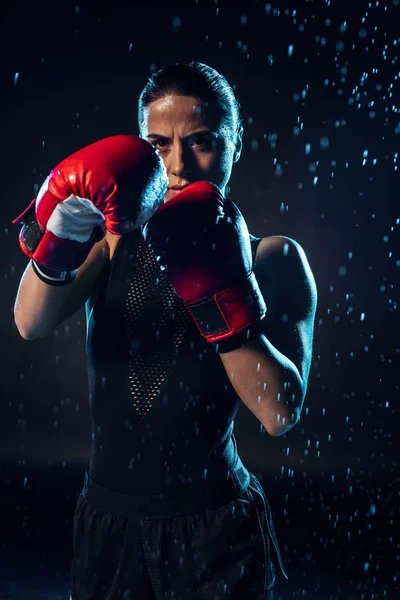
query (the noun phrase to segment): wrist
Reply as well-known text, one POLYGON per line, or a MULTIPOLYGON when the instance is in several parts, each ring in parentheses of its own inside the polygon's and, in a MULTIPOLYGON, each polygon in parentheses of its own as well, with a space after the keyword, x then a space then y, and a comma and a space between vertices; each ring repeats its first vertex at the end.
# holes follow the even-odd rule
POLYGON ((66 285, 76 279, 77 269, 68 271, 69 270, 60 271, 62 270, 53 269, 40 265, 32 259, 31 262, 32 268, 39 279, 45 283, 55 286, 59 286, 66 285))
POLYGON ((214 294, 210 297, 197 302, 192 302, 186 305, 200 332, 207 341, 211 343, 221 342, 229 339, 236 335, 245 331, 261 320, 266 315, 266 305, 254 274, 250 273, 247 278, 239 283, 214 294))
POLYGON ((214 343, 214 345, 219 354, 223 354, 231 352, 246 345, 249 342, 259 337, 261 330, 260 328, 261 320, 238 333, 234 334, 229 337, 214 343))

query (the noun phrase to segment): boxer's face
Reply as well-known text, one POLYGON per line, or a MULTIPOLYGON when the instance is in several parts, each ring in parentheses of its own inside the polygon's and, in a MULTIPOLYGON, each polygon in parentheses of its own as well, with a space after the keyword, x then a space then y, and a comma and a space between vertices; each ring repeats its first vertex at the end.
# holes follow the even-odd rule
MULTIPOLYGON (((166 167, 169 183, 169 189, 173 186, 184 186, 202 180, 210 181, 219 187, 223 195, 230 177, 233 159, 239 159, 235 153, 234 132, 222 123, 216 109, 209 108, 201 101, 189 96, 168 95, 149 104, 144 110, 144 120, 142 124, 141 136, 152 144, 158 151, 166 167)), ((168 189, 163 201, 166 201, 173 197, 179 190, 168 189)))

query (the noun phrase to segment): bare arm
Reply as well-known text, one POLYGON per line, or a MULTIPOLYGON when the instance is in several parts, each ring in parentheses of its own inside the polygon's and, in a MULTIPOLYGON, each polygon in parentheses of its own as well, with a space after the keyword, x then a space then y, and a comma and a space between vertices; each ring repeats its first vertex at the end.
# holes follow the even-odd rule
POLYGON ((100 242, 95 244, 85 261, 78 270, 75 280, 67 285, 58 287, 46 284, 38 278, 32 268, 30 261, 21 278, 14 307, 14 317, 17 328, 21 336, 27 340, 32 340, 49 335, 57 326, 78 311, 84 304, 93 290, 102 270, 109 259, 109 245, 104 237, 100 242))
POLYGON ((284 236, 276 236, 262 240, 257 251, 257 259, 254 270, 267 306, 267 312, 260 326, 261 334, 260 338, 249 342, 243 347, 220 355, 230 381, 243 402, 264 426, 270 435, 279 436, 291 429, 299 420, 306 392, 311 362, 314 324, 317 302, 317 291, 315 281, 303 249, 298 243, 284 236))

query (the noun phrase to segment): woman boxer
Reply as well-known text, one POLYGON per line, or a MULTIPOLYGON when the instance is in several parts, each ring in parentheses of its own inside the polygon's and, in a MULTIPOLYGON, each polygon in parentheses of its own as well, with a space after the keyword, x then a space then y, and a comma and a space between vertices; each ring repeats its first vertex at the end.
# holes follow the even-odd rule
MULTIPOLYGON (((25 340, 45 336, 86 302, 89 397, 92 420, 92 442, 89 465, 75 511, 70 600, 137 598, 146 599, 272 599, 277 567, 286 576, 267 499, 257 478, 240 461, 233 432, 234 421, 241 399, 271 435, 282 435, 298 422, 306 390, 312 351, 313 329, 317 297, 314 279, 301 246, 283 235, 258 238, 250 235, 240 211, 227 197, 232 165, 240 159, 243 132, 237 99, 225 78, 209 66, 194 62, 161 68, 148 80, 139 98, 139 140, 117 136, 90 146, 66 165, 68 181, 74 180, 74 190, 62 190, 62 215, 49 225, 66 254, 78 244, 88 244, 77 261, 46 262, 48 256, 29 254, 25 234, 20 246, 32 258, 22 278, 15 306, 15 321, 25 340), (104 174, 112 157, 114 161, 113 184, 106 202, 96 191, 104 188, 104 174), (91 188, 82 190, 82 174, 75 161, 91 168, 91 188), (140 210, 124 203, 135 186, 125 175, 134 172, 137 183, 134 194, 140 210), (70 233, 79 217, 85 222, 85 236, 70 233), (57 234, 67 213, 70 232, 57 234), (161 170, 148 144, 155 148, 165 170, 161 170)), ((55 189, 53 183, 38 195, 42 198, 55 189)))

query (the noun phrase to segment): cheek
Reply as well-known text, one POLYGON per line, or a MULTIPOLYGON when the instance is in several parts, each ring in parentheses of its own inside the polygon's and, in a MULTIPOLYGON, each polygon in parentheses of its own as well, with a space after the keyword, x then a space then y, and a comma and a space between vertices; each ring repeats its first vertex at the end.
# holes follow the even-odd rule
POLYGON ((219 171, 219 166, 220 156, 213 154, 206 154, 198 153, 194 159, 200 171, 204 173, 215 173, 219 171))
POLYGON ((232 161, 233 157, 232 152, 230 149, 227 148, 220 154, 219 159, 219 166, 221 173, 230 173, 232 168, 232 161))
POLYGON ((223 174, 231 171, 232 163, 232 158, 233 158, 231 150, 227 146, 223 150, 209 155, 209 161, 210 169, 217 171, 223 174))
POLYGON ((225 168, 230 168, 232 163, 232 152, 228 150, 227 150, 222 154, 221 159, 221 163, 224 167, 225 168))
POLYGON ((227 151, 213 156, 208 168, 203 170, 207 178, 220 187, 226 185, 230 178, 232 169, 232 157, 231 152, 227 151))

